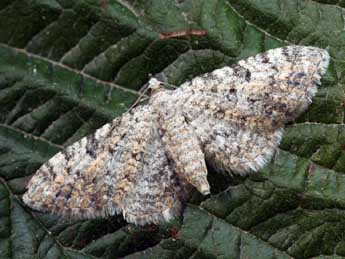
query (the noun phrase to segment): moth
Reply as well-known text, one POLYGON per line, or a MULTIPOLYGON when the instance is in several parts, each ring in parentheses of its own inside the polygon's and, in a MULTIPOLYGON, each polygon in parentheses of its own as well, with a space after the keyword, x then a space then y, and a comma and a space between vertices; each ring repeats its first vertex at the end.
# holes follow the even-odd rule
POLYGON ((151 223, 157 224, 168 221, 180 215, 189 193, 193 188, 205 195, 210 194, 210 186, 207 179, 206 161, 220 170, 234 174, 244 175, 259 170, 269 161, 281 140, 285 124, 294 121, 310 105, 320 83, 321 76, 326 72, 329 62, 329 55, 326 50, 314 47, 298 46, 289 46, 281 48, 273 49, 195 78, 183 84, 175 90, 167 90, 157 79, 151 79, 149 85, 151 92, 149 103, 137 107, 126 113, 58 153, 40 167, 28 184, 28 189, 22 200, 31 208, 45 212, 51 212, 70 217, 86 218, 105 217, 121 213, 128 222, 140 225, 151 223))

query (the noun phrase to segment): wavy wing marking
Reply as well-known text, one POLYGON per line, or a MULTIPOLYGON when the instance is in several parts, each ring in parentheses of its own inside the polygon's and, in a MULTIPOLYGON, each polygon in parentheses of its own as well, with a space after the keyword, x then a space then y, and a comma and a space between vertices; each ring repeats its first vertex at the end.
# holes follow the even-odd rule
POLYGON ((122 213, 126 220, 136 224, 157 223, 169 220, 181 213, 181 204, 180 200, 185 198, 186 185, 177 178, 170 166, 160 139, 158 135, 158 130, 155 126, 156 118, 150 106, 142 106, 104 126, 91 135, 80 140, 56 155, 43 165, 32 178, 28 186, 28 190, 23 197, 24 202, 31 207, 38 210, 82 218, 102 217, 122 213))

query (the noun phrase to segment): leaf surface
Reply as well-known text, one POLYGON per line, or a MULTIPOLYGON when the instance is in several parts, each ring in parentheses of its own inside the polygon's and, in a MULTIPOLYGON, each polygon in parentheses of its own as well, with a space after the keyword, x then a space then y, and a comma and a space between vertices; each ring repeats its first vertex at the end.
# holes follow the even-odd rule
POLYGON ((322 0, 313 1, 287 0, 260 1, 256 0, 177 1, 109 0, 3 0, 0 4, 0 254, 2 258, 259 258, 342 258, 345 254, 345 139, 344 115, 345 59, 344 1, 322 0), (331 63, 310 109, 293 124, 287 126, 282 143, 271 162, 259 173, 249 177, 231 177, 210 171, 211 197, 203 197, 195 193, 181 218, 162 226, 135 227, 126 223, 120 216, 104 219, 77 221, 35 212, 25 207, 20 200, 30 177, 39 166, 60 150, 125 112, 138 97, 140 89, 152 75, 176 85, 201 74, 267 50, 289 44, 310 45, 328 49, 331 56, 331 63), (185 36, 162 39, 159 34, 190 30, 207 30, 207 36, 185 36))

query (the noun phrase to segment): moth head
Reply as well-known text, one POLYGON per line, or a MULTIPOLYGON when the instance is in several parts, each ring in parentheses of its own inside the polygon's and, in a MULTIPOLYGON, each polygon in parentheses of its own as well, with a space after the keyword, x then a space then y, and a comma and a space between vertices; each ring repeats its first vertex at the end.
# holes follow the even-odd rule
POLYGON ((162 82, 158 80, 155 78, 151 78, 148 83, 148 90, 150 91, 151 95, 152 95, 158 92, 163 89, 163 87, 162 82))

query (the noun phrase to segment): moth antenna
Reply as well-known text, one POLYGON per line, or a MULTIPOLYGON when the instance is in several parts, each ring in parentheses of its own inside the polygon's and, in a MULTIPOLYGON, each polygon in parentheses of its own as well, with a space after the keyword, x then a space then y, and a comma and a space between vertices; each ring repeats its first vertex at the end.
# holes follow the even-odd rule
POLYGON ((160 81, 160 83, 166 86, 170 87, 175 90, 176 89, 178 89, 178 87, 174 85, 164 82, 160 81))

